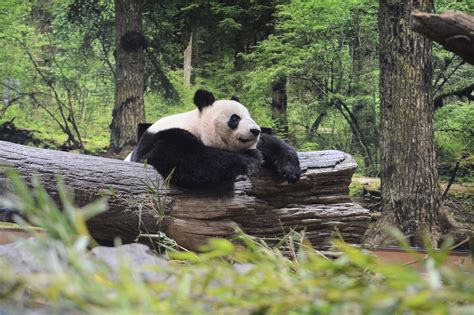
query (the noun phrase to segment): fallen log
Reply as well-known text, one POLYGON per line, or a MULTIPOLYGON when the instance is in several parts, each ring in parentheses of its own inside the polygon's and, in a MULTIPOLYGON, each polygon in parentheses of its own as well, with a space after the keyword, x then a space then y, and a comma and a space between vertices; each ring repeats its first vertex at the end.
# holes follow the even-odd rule
MULTIPOLYGON (((40 176, 48 192, 56 198, 56 175, 60 175, 69 189, 74 192, 76 205, 83 206, 104 195, 108 196, 109 210, 87 221, 92 237, 105 241, 120 237, 126 243, 135 241, 139 235, 163 232, 188 249, 196 250, 210 237, 232 237, 237 226, 249 234, 271 240, 280 237, 292 229, 306 231, 306 235, 315 247, 321 249, 327 248, 331 237, 336 230, 348 243, 359 243, 370 219, 368 211, 349 199, 348 187, 357 165, 351 155, 338 151, 326 151, 298 153, 303 173, 300 181, 293 185, 276 179, 269 170, 263 170, 254 176, 238 178, 235 183, 216 188, 188 190, 167 186, 153 168, 137 163, 36 148, 0 141, 0 191, 4 194, 8 192, 9 182, 4 172, 8 168, 17 169, 28 182, 35 173, 40 176), (156 191, 150 191, 150 187, 156 187, 156 191)), ((143 242, 149 242, 147 238, 138 238, 143 242)))
POLYGON ((474 64, 474 16, 458 11, 447 12, 439 14, 434 14, 415 11, 411 15, 411 26, 413 30, 440 44, 446 49, 462 57, 467 63, 474 64))

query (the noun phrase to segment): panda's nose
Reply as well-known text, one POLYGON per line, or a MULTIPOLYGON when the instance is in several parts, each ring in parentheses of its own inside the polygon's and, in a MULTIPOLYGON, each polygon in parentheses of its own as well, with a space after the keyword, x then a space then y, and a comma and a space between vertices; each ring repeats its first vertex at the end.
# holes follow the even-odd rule
POLYGON ((260 129, 250 129, 250 131, 256 138, 260 133, 261 132, 260 129))

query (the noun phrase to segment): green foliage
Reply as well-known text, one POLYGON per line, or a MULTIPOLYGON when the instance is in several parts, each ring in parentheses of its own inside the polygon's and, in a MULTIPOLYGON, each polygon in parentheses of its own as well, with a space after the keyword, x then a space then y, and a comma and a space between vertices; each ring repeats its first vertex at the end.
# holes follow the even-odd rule
MULTIPOLYGON (((163 116, 192 109, 192 94, 199 86, 212 90, 218 98, 228 98, 235 94, 248 107, 258 123, 265 127, 277 127, 281 122, 272 117, 272 84, 283 78, 287 80, 288 106, 286 116, 288 121, 289 141, 301 151, 332 149, 344 150, 355 156, 363 173, 374 175, 378 170, 379 86, 377 10, 378 2, 373 0, 336 1, 332 0, 306 1, 301 0, 195 1, 180 0, 176 1, 145 1, 142 29, 147 39, 145 104, 147 121, 152 122, 163 116), (193 33, 192 89, 185 87, 182 82, 183 51, 193 33)), ((0 88, 4 95, 0 107, 0 124, 13 119, 17 127, 32 130, 44 147, 78 148, 77 142, 82 142, 86 152, 101 153, 108 148, 114 96, 115 41, 114 32, 114 1, 99 0, 24 1, 6 0, 0 2, 0 88)), ((447 109, 461 103, 462 109, 442 110, 436 114, 438 154, 442 162, 453 162, 463 149, 472 152, 472 147, 461 148, 462 143, 472 143, 471 123, 465 99, 449 97, 442 102, 447 109), (456 131, 445 131, 448 125, 460 125, 462 120, 466 123, 456 131)), ((474 75, 474 69, 437 45, 433 45, 434 97, 464 88, 474 75)), ((469 0, 456 1, 436 0, 435 5, 438 12, 455 9, 473 13, 474 8, 469 0)))
POLYGON ((83 142, 87 147, 96 148, 106 144, 103 138, 108 136, 107 126, 110 121, 113 98, 113 83, 108 67, 101 61, 102 49, 98 43, 87 42, 86 49, 81 37, 80 29, 66 23, 67 2, 57 2, 53 4, 14 4, 5 8, 3 14, 15 16, 15 21, 7 20, 8 26, 2 28, 10 54, 1 54, 0 84, 8 95, 7 102, 11 106, 3 118, 7 121, 15 117, 15 123, 20 127, 33 129, 38 132, 38 138, 54 143, 71 145, 77 149, 77 142, 83 142), (4 85, 10 81, 17 83, 4 85), (19 5, 22 11, 16 11, 19 5))
POLYGON ((456 103, 447 105, 436 111, 436 134, 435 132, 438 156, 438 159, 444 162, 451 161, 459 159, 462 153, 474 152, 474 144, 473 140, 474 136, 474 110, 473 106, 467 103, 456 103))
MULTIPOLYGON (((234 243, 224 239, 212 239, 202 253, 182 252, 169 252, 169 264, 157 266, 133 266, 125 259, 119 260, 119 266, 116 272, 88 251, 89 237, 85 228, 85 219, 104 210, 104 202, 99 202, 80 209, 73 207, 70 197, 61 184, 58 184, 64 212, 60 213, 36 179, 31 191, 17 177, 13 177, 14 197, 6 203, 21 208, 29 219, 43 227, 47 234, 35 235, 43 239, 31 249, 49 271, 40 275, 21 276, 8 271, 8 266, 2 265, 0 276, 0 298, 27 304, 38 300, 60 313, 66 310, 75 310, 90 314, 118 313, 161 314, 239 314, 244 313, 263 314, 468 314, 474 310, 474 274, 470 271, 453 270, 445 266, 449 242, 438 251, 430 250, 424 259, 426 272, 422 274, 409 266, 384 263, 372 255, 339 241, 334 241, 334 246, 342 254, 336 259, 330 259, 310 247, 304 240, 304 235, 291 233, 282 242, 290 258, 277 248, 270 248, 263 243, 241 233, 236 238, 234 243), (140 273, 145 270, 158 272, 165 279, 161 282, 145 282, 140 273)), ((401 242, 405 238, 398 235, 401 242)))
MULTIPOLYGON (((244 87, 248 90, 248 98, 250 102, 262 106, 269 105, 268 97, 272 83, 283 77, 287 77, 289 82, 288 87, 289 100, 288 111, 288 122, 296 145, 301 149, 336 149, 360 152, 370 157, 362 161, 375 160, 377 148, 377 137, 375 132, 377 124, 377 115, 378 67, 374 50, 377 36, 375 19, 377 7, 375 1, 292 1, 277 7, 275 32, 257 46, 254 52, 246 55, 247 62, 252 63, 253 69, 247 74, 244 87), (361 150, 357 144, 361 142, 370 150, 361 150), (358 136, 352 134, 354 128, 358 130, 358 136), (336 129, 332 128, 336 120, 336 129)), ((368 163, 367 168, 376 167, 368 163)))
POLYGON ((435 11, 438 12, 443 12, 453 10, 457 10, 472 14, 473 12, 474 14, 474 6, 471 0, 458 0, 454 1, 450 0, 436 0, 435 2, 434 0, 435 6, 435 11))

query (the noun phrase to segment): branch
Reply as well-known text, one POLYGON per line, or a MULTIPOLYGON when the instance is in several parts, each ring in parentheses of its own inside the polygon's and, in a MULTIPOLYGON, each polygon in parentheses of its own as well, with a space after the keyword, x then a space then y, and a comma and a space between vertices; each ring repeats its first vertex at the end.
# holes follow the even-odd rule
MULTIPOLYGON (((443 74, 442 73, 443 81, 436 87, 435 92, 436 95, 456 72, 461 66, 465 64, 465 63, 466 62, 462 61, 446 76, 443 74)), ((433 88, 434 87, 437 85, 433 84, 433 88)))
POLYGON ((65 108, 68 110, 69 114, 67 118, 67 119, 71 124, 76 134, 77 138, 78 144, 80 147, 80 149, 84 149, 84 147, 80 132, 76 123, 75 118, 74 107, 72 101, 72 96, 73 94, 70 87, 69 88, 68 79, 64 73, 62 68, 60 64, 56 61, 55 57, 53 57, 53 61, 54 63, 57 67, 58 68, 62 78, 63 85, 66 91, 67 97, 67 102, 68 106, 65 108))
MULTIPOLYGON (((440 80, 443 78, 446 80, 446 78, 444 74, 444 72, 448 70, 449 67, 454 61, 457 57, 456 55, 452 55, 449 59, 450 60, 445 60, 443 65, 440 65, 439 68, 442 68, 439 72, 436 78, 435 80, 434 78, 433 88, 437 87, 440 80)), ((435 69, 438 67, 437 64, 436 59, 434 59, 433 62, 433 69, 435 69)), ((438 88, 435 89, 438 90, 438 88)))
POLYGON ((411 26, 414 31, 419 33, 430 39, 439 43, 446 49, 462 57, 467 63, 474 64, 474 16, 462 12, 456 11, 448 12, 440 14, 434 14, 415 11, 411 13, 411 26))
POLYGON ((317 78, 313 76, 313 79, 320 84, 315 85, 328 99, 332 103, 336 105, 335 107, 337 108, 349 125, 353 133, 356 137, 365 153, 368 162, 373 169, 374 164, 369 150, 365 142, 357 120, 350 109, 348 105, 340 98, 334 95, 332 90, 326 91, 322 88, 322 84, 317 78), (346 113, 343 113, 345 109, 346 113))
POLYGON ((340 98, 334 95, 333 89, 326 87, 317 77, 313 76, 310 78, 306 78, 302 77, 302 79, 306 80, 312 83, 326 98, 331 105, 335 105, 336 108, 347 122, 352 132, 356 138, 363 150, 366 156, 369 165, 372 169, 374 166, 370 152, 365 142, 357 120, 350 109, 348 105, 340 98))
MULTIPOLYGON (((78 141, 69 126, 67 117, 65 116, 64 109, 65 107, 67 110, 67 107, 61 99, 58 92, 55 87, 53 83, 48 79, 35 61, 33 56, 28 49, 27 45, 23 42, 17 39, 17 40, 23 48, 33 66, 43 81, 50 89, 52 91, 57 104, 58 109, 63 122, 62 124, 49 112, 50 116, 54 118, 56 122, 60 124, 60 126, 64 133, 68 136, 68 140, 65 142, 72 142, 75 148, 76 147, 81 149, 85 149, 84 148, 82 141, 78 141)), ((45 106, 41 107, 45 109, 45 106)))
POLYGON ((441 200, 445 200, 446 197, 449 191, 449 190, 454 182, 461 161, 461 157, 456 163, 454 169, 446 187, 446 188, 442 195, 441 200))
POLYGON ((113 76, 115 82, 116 78, 115 69, 111 62, 110 61, 109 57, 109 53, 104 43, 104 36, 100 35, 99 34, 98 38, 102 51, 104 55, 105 61, 109 68, 113 76))
POLYGON ((434 102, 434 104, 435 110, 440 108, 443 107, 445 99, 452 96, 456 96, 460 98, 465 97, 470 101, 474 101, 474 94, 473 96, 474 88, 474 83, 470 85, 460 89, 449 92, 444 93, 439 95, 435 97, 434 102))
POLYGON ((456 177, 457 172, 459 168, 461 161, 462 161, 467 158, 467 155, 461 154, 460 158, 457 160, 453 171, 449 181, 447 185, 445 190, 442 195, 441 200, 445 200, 446 197, 456 177))
POLYGON ((321 112, 313 123, 310 128, 310 133, 316 132, 319 127, 319 126, 324 118, 327 114, 327 112, 326 110, 321 112))

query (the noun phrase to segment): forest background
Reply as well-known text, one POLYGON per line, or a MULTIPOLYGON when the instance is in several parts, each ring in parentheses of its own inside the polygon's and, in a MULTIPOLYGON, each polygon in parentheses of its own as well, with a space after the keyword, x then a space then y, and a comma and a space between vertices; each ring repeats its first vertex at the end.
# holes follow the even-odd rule
MULTIPOLYGON (((429 177, 418 176, 421 168, 436 174, 431 151, 402 145, 424 143, 413 128, 404 128, 411 141, 397 140, 403 154, 420 163, 412 170, 409 165, 384 182, 380 164, 380 152, 396 155, 392 146, 380 148, 380 103, 387 104, 387 96, 379 93, 380 72, 379 55, 387 54, 387 43, 398 43, 390 73, 396 95, 403 95, 396 82, 412 82, 420 63, 429 64, 424 56, 413 56, 409 46, 420 39, 394 32, 384 34, 378 23, 379 5, 392 18, 379 24, 399 23, 398 15, 408 16, 412 8, 431 1, 319 0, 266 1, 260 0, 235 1, 49 0, 2 0, 0 4, 0 139, 36 146, 114 157, 125 156, 133 144, 114 140, 113 133, 127 129, 127 122, 114 129, 118 93, 129 91, 116 88, 120 75, 120 47, 140 52, 144 67, 128 63, 128 69, 144 79, 139 91, 134 91, 143 101, 144 111, 137 116, 141 122, 153 122, 163 116, 193 109, 192 96, 197 88, 208 88, 219 98, 239 97, 261 126, 267 127, 301 151, 337 149, 353 154, 359 165, 358 174, 373 177, 382 174, 382 186, 393 188, 381 201, 392 201, 394 193, 408 210, 400 216, 404 234, 428 226, 417 214, 428 214, 430 230, 433 217, 440 217, 438 198, 450 208, 461 222, 474 224, 473 147, 474 141, 474 68, 434 43, 432 84, 438 169, 444 182, 452 173, 455 165, 459 166, 455 182, 464 184, 444 199, 429 177), (140 36, 128 37, 136 45, 116 44, 117 21, 132 24, 134 10, 117 10, 116 4, 140 5, 140 36), (387 42, 378 43, 380 34, 387 36, 387 42)), ((63 307, 104 314, 104 309, 116 309, 122 312, 201 313, 217 310, 260 314, 305 313, 361 313, 394 314, 410 310, 429 314, 472 313, 473 297, 472 274, 461 269, 456 274, 442 266, 453 241, 443 243, 442 251, 433 251, 427 241, 429 255, 417 261, 426 260, 427 272, 422 275, 408 266, 385 264, 340 242, 334 244, 344 254, 332 261, 301 246, 288 260, 278 249, 265 248, 242 235, 246 248, 236 247, 226 240, 215 240, 204 254, 169 251, 176 254, 168 267, 161 269, 166 277, 177 279, 172 285, 148 283, 136 276, 137 268, 121 269, 120 278, 89 255, 89 235, 84 233, 85 219, 105 209, 104 200, 76 212, 63 189, 64 217, 40 186, 29 196, 27 187, 17 182, 19 200, 24 200, 35 222, 44 227, 47 238, 38 246, 52 272, 46 277, 18 277, 9 271, 0 273, 0 298, 18 293, 16 297, 29 305, 63 307), (255 268, 246 273, 235 270, 233 262, 251 263, 255 268), (64 263, 58 273, 58 260, 64 263)), ((435 11, 459 10, 474 15, 473 0, 434 0, 435 11)), ((421 244, 418 237, 409 243, 399 232, 397 239, 404 247, 421 244)), ((288 245, 304 244, 301 235, 288 234, 288 245)), ((422 41, 423 51, 431 51, 427 40, 422 41)), ((138 99, 125 97, 123 104, 133 103, 138 99)), ((430 97, 429 85, 419 84, 430 97)), ((378 179, 364 178, 378 186, 378 179)), ((470 239, 463 235, 462 245, 470 239)))
MULTIPOLYGON (((239 97, 262 127, 272 127, 274 132, 301 151, 331 149, 338 149, 353 154, 359 163, 359 173, 375 177, 379 171, 379 85, 377 0, 322 1, 249 1, 145 1, 142 18, 144 37, 145 80, 144 87, 145 122, 153 122, 163 116, 192 109, 192 95, 197 88, 210 89, 219 98, 239 97), (189 58, 187 70, 184 61, 185 49, 189 58), (186 71, 190 72, 190 79, 184 79, 186 71)), ((109 150, 114 103, 115 71, 114 1, 53 1, 47 0, 33 1, 7 0, 0 3, 0 88, 3 93, 0 108, 0 135, 2 139, 44 147, 83 151, 104 156, 109 150)), ((433 57, 433 82, 437 157, 442 175, 450 176, 450 169, 462 156, 461 179, 471 180, 474 125, 473 91, 474 68, 451 53, 434 44, 433 57)), ((474 8, 470 0, 458 1, 435 0, 436 12, 455 9, 474 14, 474 8)))

